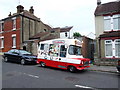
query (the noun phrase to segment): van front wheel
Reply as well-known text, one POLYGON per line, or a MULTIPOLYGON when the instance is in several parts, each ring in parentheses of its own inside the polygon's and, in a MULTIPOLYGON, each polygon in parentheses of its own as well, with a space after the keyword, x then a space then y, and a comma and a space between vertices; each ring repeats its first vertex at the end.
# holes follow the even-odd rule
POLYGON ((72 66, 69 66, 68 69, 71 73, 72 71, 72 73, 77 71, 76 67, 72 66))
POLYGON ((46 66, 44 62, 40 62, 40 65, 41 67, 45 67, 46 66))

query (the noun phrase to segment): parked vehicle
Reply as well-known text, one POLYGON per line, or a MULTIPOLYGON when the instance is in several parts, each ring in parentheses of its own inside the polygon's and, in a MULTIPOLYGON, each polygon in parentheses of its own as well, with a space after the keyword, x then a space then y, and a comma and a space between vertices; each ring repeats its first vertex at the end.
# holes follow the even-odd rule
POLYGON ((120 59, 118 62, 117 69, 120 73, 120 59))
POLYGON ((71 72, 75 72, 77 70, 82 70, 89 67, 90 59, 84 58, 83 57, 81 51, 82 47, 82 43, 79 40, 75 39, 53 39, 55 40, 50 40, 41 42, 39 43, 38 50, 37 63, 41 65, 42 67, 49 66, 62 69, 66 69, 70 71, 71 72))
POLYGON ((5 53, 4 53, 3 57, 5 62, 11 61, 14 62, 18 62, 23 65, 30 63, 36 63, 37 57, 38 56, 35 56, 28 52, 23 50, 22 50, 13 49, 9 51, 5 53))

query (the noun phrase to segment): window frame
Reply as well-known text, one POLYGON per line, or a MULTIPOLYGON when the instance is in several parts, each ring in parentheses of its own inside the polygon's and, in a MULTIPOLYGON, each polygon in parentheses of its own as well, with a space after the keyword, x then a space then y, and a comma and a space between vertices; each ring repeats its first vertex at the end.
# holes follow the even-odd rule
MULTIPOLYGON (((119 40, 120 41, 120 39, 115 39, 114 43, 115 41, 114 45, 115 43, 115 57, 119 58, 120 57, 118 53, 118 55, 116 55, 116 44, 120 45, 120 42, 119 42, 115 42, 119 40)), ((120 49, 119 47, 118 49, 120 49)), ((119 51, 118 52, 119 54, 119 51)))
POLYGON ((3 49, 4 47, 4 36, 1 36, 0 39, 1 39, 1 43, 0 48, 3 49))
POLYGON ((105 56, 107 58, 112 58, 113 56, 113 41, 111 40, 105 40, 105 56), (112 46, 111 51, 112 49, 112 55, 111 56, 107 56, 106 53, 107 55, 106 51, 107 53, 106 49, 106 45, 108 44, 111 44, 112 46), (108 42, 106 41, 111 41, 111 43, 106 43, 108 42))
POLYGON ((110 31, 111 31, 111 17, 109 16, 105 16, 104 19, 104 30, 105 32, 110 31), (105 20, 110 20, 109 24, 105 24, 105 20), (108 29, 106 29, 106 25, 109 25, 110 23, 110 28, 108 29))
POLYGON ((0 32, 1 34, 4 30, 4 21, 1 21, 0 24, 0 32))
POLYGON ((16 48, 16 40, 17 42, 16 38, 16 34, 13 34, 12 37, 12 48, 16 48))
POLYGON ((116 14, 118 15, 113 15, 113 30, 116 31, 120 30, 120 25, 119 27, 120 22, 119 24, 120 16, 120 14, 116 14), (114 19, 117 19, 117 30, 114 25, 116 25, 116 22, 115 24, 114 19))
POLYGON ((12 18, 12 29, 13 31, 16 30, 16 17, 12 18))

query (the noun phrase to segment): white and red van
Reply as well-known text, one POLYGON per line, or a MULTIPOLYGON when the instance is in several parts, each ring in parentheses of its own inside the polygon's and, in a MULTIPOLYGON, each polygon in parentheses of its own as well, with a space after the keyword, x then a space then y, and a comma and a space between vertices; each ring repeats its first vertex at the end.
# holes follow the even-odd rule
POLYGON ((83 57, 81 52, 82 46, 82 42, 78 41, 80 40, 74 39, 52 39, 54 40, 49 40, 40 42, 38 47, 38 51, 37 62, 39 64, 43 67, 48 66, 57 68, 66 69, 70 71, 71 72, 75 72, 77 70, 82 70, 89 67, 90 59, 84 58, 83 57))

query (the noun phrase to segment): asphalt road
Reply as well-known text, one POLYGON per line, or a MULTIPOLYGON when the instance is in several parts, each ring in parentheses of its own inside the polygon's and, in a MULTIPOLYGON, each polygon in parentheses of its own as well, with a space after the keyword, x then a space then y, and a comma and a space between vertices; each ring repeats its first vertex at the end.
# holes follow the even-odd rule
MULTIPOLYGON (((44 68, 39 66, 40 65, 26 65, 24 66, 19 64, 7 62, 1 62, 2 64, 2 88, 86 88, 90 89, 107 88, 120 88, 120 75, 118 74, 103 72, 91 71, 87 70, 80 72, 80 71, 76 73, 71 73, 65 70, 57 69, 48 67, 44 68)), ((1 57, 0 59, 1 61, 1 57)))

